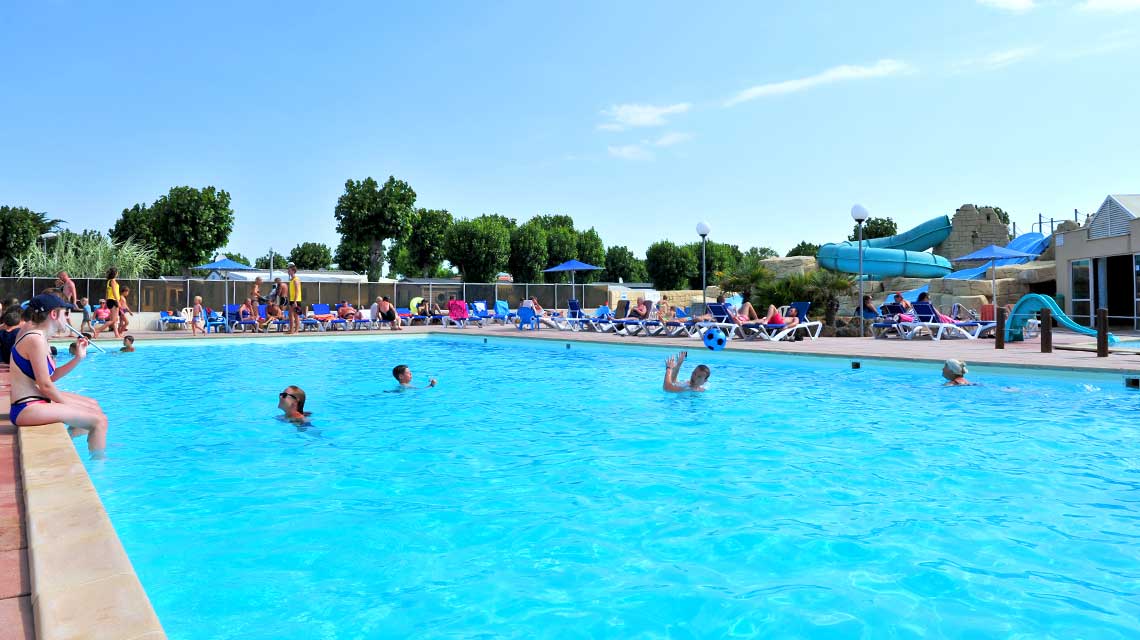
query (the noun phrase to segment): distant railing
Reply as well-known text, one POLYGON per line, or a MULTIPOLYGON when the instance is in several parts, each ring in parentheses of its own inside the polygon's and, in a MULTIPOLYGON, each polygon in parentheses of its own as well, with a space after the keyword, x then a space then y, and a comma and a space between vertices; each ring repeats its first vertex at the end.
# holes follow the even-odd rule
MULTIPOLYGON (((316 303, 335 303, 346 300, 357 306, 369 307, 377 296, 387 296, 399 307, 407 307, 413 298, 420 297, 435 301, 445 307, 449 296, 453 294, 469 302, 476 300, 505 300, 514 309, 522 299, 535 295, 545 308, 566 308, 568 299, 573 297, 581 301, 583 307, 596 307, 608 298, 608 286, 604 284, 575 284, 485 283, 371 283, 306 282, 302 279, 305 305, 316 303)), ((133 310, 141 312, 178 311, 191 305, 195 296, 201 296, 205 307, 220 309, 226 301, 232 304, 249 296, 252 284, 248 281, 189 279, 121 279, 120 287, 131 287, 128 302, 133 310)), ((0 294, 3 300, 17 298, 22 301, 55 285, 55 278, 38 277, 34 278, 0 278, 0 294)), ((94 307, 105 294, 105 279, 74 278, 78 295, 87 298, 94 307)), ((262 295, 267 297, 271 287, 262 284, 262 295)))

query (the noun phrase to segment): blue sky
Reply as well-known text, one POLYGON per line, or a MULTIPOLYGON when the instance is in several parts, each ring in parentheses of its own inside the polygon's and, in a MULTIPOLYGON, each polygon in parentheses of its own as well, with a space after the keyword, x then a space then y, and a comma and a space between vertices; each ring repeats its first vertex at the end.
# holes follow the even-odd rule
POLYGON ((786 250, 801 240, 838 242, 850 231, 849 209, 856 201, 905 228, 969 202, 1002 206, 1025 228, 1039 213, 1059 217, 1094 210, 1108 193, 1139 192, 1140 0, 946 0, 890 3, 474 2, 382 3, 7 3, 0 6, 0 60, 6 95, 0 104, 0 203, 46 211, 75 228, 109 229, 124 207, 153 200, 175 185, 216 186, 231 192, 237 221, 228 247, 252 258, 308 240, 337 245, 333 208, 347 178, 398 176, 413 185, 420 206, 447 209, 460 218, 496 212, 524 220, 538 213, 569 213, 580 228, 595 227, 607 245, 624 244, 640 255, 656 239, 691 242, 699 219, 708 220, 714 240, 786 250))

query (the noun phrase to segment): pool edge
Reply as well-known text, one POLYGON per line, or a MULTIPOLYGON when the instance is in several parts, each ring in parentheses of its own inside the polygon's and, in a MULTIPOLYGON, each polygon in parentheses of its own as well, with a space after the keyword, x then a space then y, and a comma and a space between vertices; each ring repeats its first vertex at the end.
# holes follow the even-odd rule
POLYGON ((40 639, 90 637, 92 628, 99 628, 98 637, 128 640, 139 638, 166 638, 165 633, 142 586, 64 425, 57 423, 51 425, 17 428, 23 487, 29 573, 31 577, 31 599, 36 636, 40 639))

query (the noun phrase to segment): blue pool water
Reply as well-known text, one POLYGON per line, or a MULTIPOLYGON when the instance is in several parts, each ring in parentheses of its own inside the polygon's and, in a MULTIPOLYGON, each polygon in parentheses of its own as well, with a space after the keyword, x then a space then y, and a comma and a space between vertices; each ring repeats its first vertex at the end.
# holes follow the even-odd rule
POLYGON ((67 388, 99 396, 112 422, 108 461, 88 463, 92 478, 170 638, 1137 638, 1140 634, 1140 437, 1134 420, 1140 397, 1117 377, 976 368, 969 375, 984 387, 943 388, 937 366, 867 361, 856 372, 842 359, 691 351, 690 362, 712 365, 711 389, 706 395, 662 393, 663 349, 435 336, 402 339, 286 340, 139 345, 138 353, 95 355, 67 380, 67 388), (304 432, 274 418, 278 390, 295 383, 308 392, 314 427, 304 432), (395 395, 390 370, 408 362, 420 382, 435 374, 440 388, 395 395))

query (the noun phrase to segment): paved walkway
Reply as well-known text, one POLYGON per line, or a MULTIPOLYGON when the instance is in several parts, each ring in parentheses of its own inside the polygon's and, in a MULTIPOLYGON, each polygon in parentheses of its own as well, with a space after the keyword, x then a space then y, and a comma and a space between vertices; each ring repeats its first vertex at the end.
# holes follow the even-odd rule
POLYGON ((0 460, 0 640, 34 640, 33 618, 30 594, 30 578, 24 526, 24 505, 20 472, 16 429, 7 419, 9 404, 9 396, 7 388, 7 374, 0 374, 0 460))
MULTIPOLYGON (((1053 331, 1054 352, 1041 354, 1039 339, 1007 344, 1005 349, 997 350, 993 339, 945 339, 937 342, 925 337, 912 340, 859 338, 821 338, 815 341, 777 342, 733 340, 728 347, 732 351, 773 352, 793 354, 809 354, 859 359, 883 358, 934 362, 952 358, 962 359, 970 364, 986 364, 1021 367, 1027 366, 1131 372, 1140 371, 1140 352, 1115 352, 1106 358, 1096 358, 1093 338, 1064 331, 1053 331)), ((677 338, 634 336, 565 331, 544 327, 538 331, 519 331, 514 325, 489 325, 483 328, 457 329, 434 326, 407 327, 402 333, 389 330, 306 332, 297 335, 333 339, 364 334, 383 335, 403 335, 431 333, 495 336, 555 340, 571 340, 631 345, 652 345, 691 349, 704 348, 696 338, 677 338)), ((133 332, 138 347, 144 348, 147 340, 190 338, 189 331, 133 332)), ((225 340, 243 337, 262 340, 287 340, 296 337, 285 334, 209 334, 208 340, 225 340)), ((118 343, 111 340, 99 340, 104 349, 118 348, 118 343)), ((1130 336, 1117 333, 1118 337, 1140 339, 1140 335, 1130 336)))

